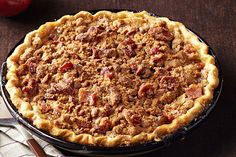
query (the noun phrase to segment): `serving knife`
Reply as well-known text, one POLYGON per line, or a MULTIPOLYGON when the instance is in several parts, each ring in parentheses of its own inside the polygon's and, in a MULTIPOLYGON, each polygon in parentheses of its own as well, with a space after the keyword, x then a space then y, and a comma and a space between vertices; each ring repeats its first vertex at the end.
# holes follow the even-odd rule
POLYGON ((0 126, 4 126, 13 127, 17 129, 22 135, 26 141, 28 145, 33 152, 36 156, 37 157, 47 157, 46 153, 44 151, 41 147, 37 142, 26 129, 17 122, 11 115, 7 109, 5 105, 3 105, 3 102, 1 96, 0 98, 0 126))

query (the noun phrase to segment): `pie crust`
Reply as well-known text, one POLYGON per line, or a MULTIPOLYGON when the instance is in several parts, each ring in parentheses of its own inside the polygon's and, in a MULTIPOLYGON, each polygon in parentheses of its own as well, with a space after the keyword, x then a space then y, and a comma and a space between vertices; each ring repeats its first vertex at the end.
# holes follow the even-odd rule
MULTIPOLYGON (((195 118, 206 108, 213 97, 214 90, 218 85, 218 71, 216 67, 214 58, 208 54, 208 46, 198 40, 198 37, 186 29, 186 27, 180 22, 171 21, 167 18, 163 17, 154 17, 145 11, 136 13, 125 11, 114 13, 107 11, 100 11, 93 15, 87 11, 82 11, 73 16, 67 15, 54 22, 48 22, 37 29, 27 34, 23 43, 16 48, 13 53, 7 60, 7 81, 6 88, 10 95, 11 100, 21 114, 39 129, 46 131, 53 136, 61 138, 71 142, 89 145, 113 147, 136 144, 148 141, 160 141, 165 136, 176 132, 176 131, 189 123, 195 118), (116 32, 114 40, 119 41, 119 35, 128 39, 114 46, 118 56, 109 51, 108 56, 96 58, 100 52, 105 53, 105 50, 99 51, 91 50, 90 58, 91 62, 86 59, 84 65, 95 64, 95 59, 98 66, 102 64, 106 57, 108 61, 115 60, 120 57, 119 54, 124 52, 125 62, 128 62, 146 50, 148 54, 143 60, 153 61, 147 64, 148 69, 141 67, 141 73, 139 67, 143 62, 138 62, 135 72, 127 75, 135 79, 140 80, 140 84, 132 80, 124 86, 124 90, 131 83, 135 84, 134 90, 135 96, 128 99, 127 103, 125 98, 131 95, 124 92, 118 95, 111 89, 108 90, 104 84, 111 87, 110 81, 119 74, 123 77, 126 73, 121 70, 116 71, 108 66, 100 71, 97 77, 98 82, 102 79, 101 87, 104 86, 105 92, 110 96, 106 100, 102 95, 102 90, 93 95, 86 90, 95 88, 93 83, 81 83, 77 89, 76 94, 79 101, 77 100, 80 107, 86 104, 88 108, 90 117, 86 117, 87 111, 80 109, 76 110, 79 115, 74 115, 75 105, 72 105, 73 116, 69 114, 69 120, 65 120, 67 107, 70 103, 72 95, 70 90, 76 91, 67 86, 70 83, 58 84, 57 76, 69 78, 66 73, 75 67, 74 63, 75 59, 70 60, 63 60, 63 55, 64 54, 68 56, 69 51, 50 58, 45 58, 46 48, 42 51, 36 53, 40 55, 40 61, 34 66, 30 62, 29 70, 22 69, 22 64, 28 64, 30 59, 27 55, 35 55, 37 50, 42 48, 48 42, 57 45, 55 34, 71 33, 64 31, 69 27, 78 32, 73 38, 78 44, 91 43, 98 47, 99 42, 106 39, 102 37, 98 39, 98 35, 105 33, 107 40, 114 34, 106 34, 113 31, 116 32), (52 76, 46 76, 30 83, 31 76, 38 76, 38 71, 37 67, 41 64, 41 60, 45 60, 59 67, 52 76), (179 74, 176 71, 187 68, 187 64, 191 67, 189 73, 195 77, 194 84, 187 81, 180 81, 180 79, 187 79, 187 76, 172 76, 179 74), (101 99, 100 108, 105 106, 104 100, 113 108, 112 113, 100 113, 100 109, 91 109, 96 107, 98 99, 101 99), (171 76, 164 76, 160 80, 155 83, 153 77, 159 77, 161 73, 156 74, 161 67, 168 72, 171 76), (143 115, 131 109, 133 104, 143 105, 146 111, 143 115), (186 55, 188 59, 184 60, 172 61, 174 54, 178 59, 177 52, 186 55), (152 101, 151 105, 158 106, 158 110, 145 108, 147 99, 152 101), (157 48, 141 42, 147 37, 147 41, 152 38, 152 43, 157 43, 157 48), (162 96, 168 92, 174 90, 174 96, 170 96, 165 99, 162 96), (147 113, 150 118, 152 123, 145 123, 145 117, 147 113), (116 122, 111 122, 112 118, 121 115, 120 119, 116 122), (47 92, 42 90, 45 85, 51 93, 46 97, 47 92), (54 98, 55 92, 59 92, 57 100, 50 100, 54 98), (75 123, 70 121, 79 117, 80 122, 75 123), (60 58, 64 62, 54 62, 55 58, 60 58), (52 77, 56 83, 46 83, 52 77), (165 92, 160 97, 155 91, 160 93, 160 89, 165 92), (115 131, 114 126, 123 124, 119 129, 115 131), (65 96, 65 100, 64 105, 59 98, 65 96), (34 98, 44 92, 42 97, 34 98), (36 88, 35 84, 39 84, 37 87, 38 91, 33 90, 36 88), (137 39, 140 34, 143 35, 141 39, 137 39), (60 108, 60 111, 54 109, 56 106, 60 108), (59 112, 60 115, 55 118, 53 117, 59 112), (185 108, 186 102, 191 105, 185 108), (80 27, 84 22, 86 27, 80 27), (135 89, 137 83, 140 89, 135 89), (138 100, 145 102, 138 104, 138 100), (152 100, 157 100, 156 105, 152 100), (95 23, 100 26, 92 26, 95 23), (145 50, 147 47, 152 49, 145 50), (150 29, 157 27, 159 29, 150 29), (118 50, 119 45, 122 48, 118 50), (200 68, 196 70, 196 66, 200 68), (65 86, 69 88, 62 88, 65 86), (135 132, 140 129, 141 131, 135 132)), ((59 51, 61 45, 74 48, 70 40, 67 42, 67 34, 64 38, 60 37, 61 44, 56 51, 59 51)), ((88 51, 85 44, 83 51, 77 50, 75 55, 79 55, 78 59, 80 64, 82 56, 88 51)), ((122 90, 120 85, 117 85, 118 91, 122 90)), ((54 70, 49 69, 44 75, 54 70)), ((127 80, 122 80, 121 83, 125 82, 127 80)), ((78 78, 83 77, 79 74, 78 78)), ((114 78, 119 81, 120 78, 114 78)))

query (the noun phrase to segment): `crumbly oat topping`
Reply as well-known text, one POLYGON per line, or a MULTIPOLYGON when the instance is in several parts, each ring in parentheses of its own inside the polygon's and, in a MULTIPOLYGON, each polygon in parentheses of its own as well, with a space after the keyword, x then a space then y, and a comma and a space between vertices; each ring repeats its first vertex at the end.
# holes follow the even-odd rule
POLYGON ((81 17, 76 19, 67 20, 62 24, 54 28, 48 36, 42 39, 35 37, 33 38, 31 47, 27 48, 18 61, 19 66, 17 70, 17 74, 20 81, 19 87, 22 91, 22 96, 25 101, 30 102, 33 107, 38 109, 40 116, 51 121, 55 125, 59 128, 71 130, 77 134, 86 133, 96 136, 103 135, 136 135, 142 132, 149 133, 153 132, 158 126, 171 123, 176 118, 186 113, 193 105, 195 100, 203 94, 204 81, 206 81, 206 76, 202 75, 205 64, 199 59, 199 54, 190 43, 186 43, 179 37, 175 37, 175 32, 171 32, 163 20, 151 25, 148 20, 144 20, 145 24, 141 25, 120 19, 114 21, 105 16, 102 18, 85 20, 81 17))

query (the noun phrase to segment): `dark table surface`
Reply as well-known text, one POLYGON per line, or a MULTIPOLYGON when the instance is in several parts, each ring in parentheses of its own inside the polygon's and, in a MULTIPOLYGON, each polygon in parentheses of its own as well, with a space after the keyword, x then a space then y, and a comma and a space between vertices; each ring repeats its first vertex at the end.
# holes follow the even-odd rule
POLYGON ((184 139, 173 144, 169 147, 152 153, 147 154, 144 156, 174 157, 178 156, 185 157, 236 157, 236 82, 236 26, 236 0, 206 0, 202 1, 190 0, 161 0, 157 1, 151 0, 92 0, 88 1, 82 0, 41 0, 39 1, 33 0, 33 3, 26 12, 12 18, 8 18, 0 17, 0 64, 4 61, 9 51, 26 33, 35 29, 46 21, 51 21, 60 17, 66 14, 70 14, 75 13, 81 10, 104 9, 120 9, 143 10, 155 13, 161 16, 165 16, 183 23, 188 27, 195 31, 207 41, 215 51, 221 63, 224 77, 224 85, 222 93, 216 107, 204 123, 194 130, 184 139))

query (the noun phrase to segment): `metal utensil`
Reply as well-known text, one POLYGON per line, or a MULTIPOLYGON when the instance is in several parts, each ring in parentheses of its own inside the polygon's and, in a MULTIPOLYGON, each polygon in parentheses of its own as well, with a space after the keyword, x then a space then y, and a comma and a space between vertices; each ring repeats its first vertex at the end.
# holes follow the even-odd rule
POLYGON ((36 156, 37 157, 47 157, 47 156, 44 151, 34 138, 29 134, 27 130, 16 121, 11 115, 7 109, 5 105, 3 105, 2 97, 0 101, 0 107, 0 126, 4 126, 13 127, 17 129, 22 135, 26 141, 30 148, 36 156))

